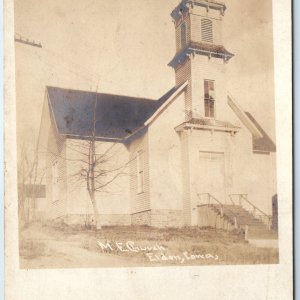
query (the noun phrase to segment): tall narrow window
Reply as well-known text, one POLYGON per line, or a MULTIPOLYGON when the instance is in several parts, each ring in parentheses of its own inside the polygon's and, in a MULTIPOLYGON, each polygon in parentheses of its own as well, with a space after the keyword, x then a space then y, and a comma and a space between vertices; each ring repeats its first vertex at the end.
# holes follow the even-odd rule
POLYGON ((203 18, 202 20, 201 18, 201 37, 202 41, 206 42, 213 43, 213 25, 212 20, 203 18))
POLYGON ((58 181, 59 177, 58 170, 58 160, 54 160, 52 164, 52 202, 55 202, 59 200, 59 196, 58 181))
POLYGON ((205 117, 214 118, 215 116, 215 94, 214 81, 210 80, 204 80, 204 95, 205 113, 205 117))
POLYGON ((144 190, 144 153, 141 151, 138 152, 137 163, 137 193, 142 193, 144 190))
POLYGON ((54 160, 52 164, 52 184, 54 185, 58 183, 58 160, 54 160))
POLYGON ((186 46, 187 42, 187 31, 186 24, 185 22, 181 24, 181 33, 180 38, 181 48, 184 48, 186 46))

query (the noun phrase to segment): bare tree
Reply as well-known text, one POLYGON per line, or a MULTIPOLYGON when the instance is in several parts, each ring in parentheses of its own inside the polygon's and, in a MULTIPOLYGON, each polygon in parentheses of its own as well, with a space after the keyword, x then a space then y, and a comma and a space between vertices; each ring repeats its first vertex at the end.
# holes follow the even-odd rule
POLYGON ((43 178, 44 174, 38 174, 38 162, 37 147, 32 151, 30 151, 28 144, 23 141, 19 146, 20 155, 20 159, 18 161, 18 199, 19 215, 21 224, 27 224, 34 216, 36 196, 41 185, 43 178))
POLYGON ((74 156, 63 157, 60 155, 64 160, 68 161, 72 164, 73 174, 66 174, 68 182, 76 186, 80 185, 86 187, 93 209, 94 217, 94 224, 97 229, 101 229, 100 214, 96 199, 96 194, 103 193, 110 193, 112 192, 105 189, 116 180, 120 176, 126 174, 126 167, 130 161, 128 160, 119 164, 116 164, 116 158, 119 153, 118 143, 112 142, 100 142, 97 136, 97 113, 98 95, 96 92, 92 109, 93 115, 92 124, 92 128, 87 136, 81 137, 78 139, 68 139, 66 146, 68 153, 73 152, 74 156))

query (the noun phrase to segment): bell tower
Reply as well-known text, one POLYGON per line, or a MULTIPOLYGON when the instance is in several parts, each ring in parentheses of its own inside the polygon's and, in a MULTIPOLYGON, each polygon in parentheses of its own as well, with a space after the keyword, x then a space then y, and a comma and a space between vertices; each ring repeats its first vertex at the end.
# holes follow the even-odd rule
POLYGON ((225 118, 227 107, 226 82, 225 77, 226 66, 228 62, 234 55, 224 48, 222 36, 222 23, 225 13, 226 8, 225 4, 217 0, 182 0, 178 6, 171 13, 175 27, 176 37, 176 52, 174 57, 168 65, 175 69, 176 87, 188 80, 188 86, 185 95, 185 115, 186 121, 193 119, 208 120, 206 121, 212 123, 216 120, 222 120, 225 118))

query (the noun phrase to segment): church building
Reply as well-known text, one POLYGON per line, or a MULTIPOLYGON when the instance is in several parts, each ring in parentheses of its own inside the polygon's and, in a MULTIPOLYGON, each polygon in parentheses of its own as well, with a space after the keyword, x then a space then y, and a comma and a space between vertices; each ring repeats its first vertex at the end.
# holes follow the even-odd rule
POLYGON ((145 225, 161 227, 214 226, 226 229, 242 228, 246 231, 253 227, 265 234, 272 228, 276 193, 276 171, 275 158, 276 146, 255 118, 255 113, 249 112, 240 106, 240 100, 228 92, 226 70, 234 56, 224 43, 222 36, 222 23, 226 15, 226 5, 218 0, 182 0, 171 13, 176 34, 176 52, 169 63, 175 74, 175 85, 159 99, 147 99, 51 87, 46 88, 39 142, 39 148, 44 150, 40 160, 45 170, 46 198, 35 208, 42 219, 61 220, 70 224, 83 224, 93 219, 93 209, 85 183, 77 183, 71 176, 75 169, 76 153, 74 143, 86 143, 91 137, 92 130, 100 149, 108 149, 113 146, 116 152, 109 163, 115 171, 122 164, 125 169, 103 191, 96 192, 96 201, 102 225, 145 225))

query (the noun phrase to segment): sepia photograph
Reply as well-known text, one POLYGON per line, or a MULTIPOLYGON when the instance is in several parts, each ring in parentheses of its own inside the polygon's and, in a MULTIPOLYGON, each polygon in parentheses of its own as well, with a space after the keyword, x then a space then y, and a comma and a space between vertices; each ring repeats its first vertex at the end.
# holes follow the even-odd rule
POLYGON ((117 0, 111 1, 97 0, 74 1, 68 0, 14 0, 14 27, 17 169, 19 269, 34 269, 99 268, 279 264, 278 225, 280 221, 278 210, 277 173, 273 27, 272 1, 208 0, 117 0))

